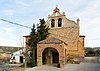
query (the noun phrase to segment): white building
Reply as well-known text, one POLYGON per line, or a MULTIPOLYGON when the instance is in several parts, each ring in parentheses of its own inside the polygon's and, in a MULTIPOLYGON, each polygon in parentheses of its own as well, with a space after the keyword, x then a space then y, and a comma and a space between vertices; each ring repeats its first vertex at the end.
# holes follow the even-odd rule
POLYGON ((11 63, 24 63, 25 61, 25 57, 23 53, 24 53, 25 49, 24 48, 18 51, 13 53, 10 60, 11 63))

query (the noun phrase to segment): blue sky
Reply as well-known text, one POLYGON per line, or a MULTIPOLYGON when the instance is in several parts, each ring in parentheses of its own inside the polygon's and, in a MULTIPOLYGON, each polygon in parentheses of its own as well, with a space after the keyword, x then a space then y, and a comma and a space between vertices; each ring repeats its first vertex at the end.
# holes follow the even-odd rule
MULTIPOLYGON (((77 18, 81 19, 80 20, 80 34, 86 36, 85 41, 85 46, 88 47, 96 47, 100 46, 100 31, 99 33, 100 27, 100 0, 0 0, 0 18, 1 18, 14 22, 32 27, 33 23, 37 24, 38 22, 39 24, 39 19, 44 18, 46 21, 49 14, 52 14, 53 9, 57 6, 60 9, 61 13, 64 12, 66 13, 66 17, 69 19, 76 21, 77 18)), ((22 27, 8 23, 1 21, 0 22, 0 46, 23 46, 25 41, 23 37, 24 35, 28 35, 29 34, 31 30, 27 28, 22 27)))

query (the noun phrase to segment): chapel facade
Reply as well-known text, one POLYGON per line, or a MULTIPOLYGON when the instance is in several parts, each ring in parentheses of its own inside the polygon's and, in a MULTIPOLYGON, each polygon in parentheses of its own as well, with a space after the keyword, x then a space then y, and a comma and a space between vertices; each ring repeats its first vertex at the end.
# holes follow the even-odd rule
POLYGON ((84 58, 84 40, 85 36, 81 35, 79 35, 80 30, 79 21, 81 20, 77 19, 76 22, 68 19, 69 18, 66 18, 65 12, 61 13, 60 14, 60 10, 56 7, 53 11, 52 15, 48 15, 48 19, 45 24, 47 27, 48 25, 50 29, 49 32, 50 33, 47 39, 40 41, 37 45, 37 65, 40 66, 44 65, 45 64, 60 64, 60 67, 64 67, 65 64, 67 64, 67 60, 68 56, 72 55, 76 57, 83 58, 84 58))

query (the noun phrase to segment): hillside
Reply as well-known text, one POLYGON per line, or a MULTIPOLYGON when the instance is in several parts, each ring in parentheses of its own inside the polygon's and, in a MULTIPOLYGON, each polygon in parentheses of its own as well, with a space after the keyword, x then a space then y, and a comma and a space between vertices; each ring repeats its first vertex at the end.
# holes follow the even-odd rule
POLYGON ((23 48, 21 47, 16 47, 4 46, 0 46, 0 53, 9 52, 10 52, 12 53, 17 51, 23 48))
POLYGON ((89 47, 86 47, 85 50, 85 56, 100 56, 100 47, 91 47, 93 48, 89 47))

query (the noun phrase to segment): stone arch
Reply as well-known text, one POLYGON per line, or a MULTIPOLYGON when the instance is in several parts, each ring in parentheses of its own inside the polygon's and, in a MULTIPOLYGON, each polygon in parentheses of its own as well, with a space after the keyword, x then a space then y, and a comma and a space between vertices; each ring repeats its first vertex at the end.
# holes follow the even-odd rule
POLYGON ((59 54, 58 50, 52 47, 49 47, 45 48, 42 52, 42 62, 43 66, 45 64, 58 64, 59 62, 59 54))
POLYGON ((51 28, 55 27, 55 19, 51 19, 51 28))
POLYGON ((59 18, 58 21, 58 27, 62 27, 62 18, 59 18))
MULTIPOLYGON (((46 64, 53 64, 53 65, 57 65, 59 63, 60 67, 63 67, 65 65, 65 49, 64 49, 64 44, 62 44, 60 42, 58 43, 58 42, 55 42, 56 44, 49 44, 49 43, 52 43, 49 41, 49 43, 46 41, 45 44, 42 42, 37 45, 37 64, 38 66, 42 66, 43 65, 43 60, 42 60, 43 53, 45 51, 45 49, 47 49, 47 48, 52 48, 58 52, 59 55, 58 55, 58 58, 59 60, 58 60, 58 63, 55 64, 53 63, 53 60, 49 60, 49 62, 47 63, 46 64), (48 43, 48 44, 47 44, 48 43)), ((54 42, 54 41, 53 42, 54 42)), ((52 59, 52 58, 51 58, 52 59)), ((45 64, 45 63, 44 64, 45 64)))

